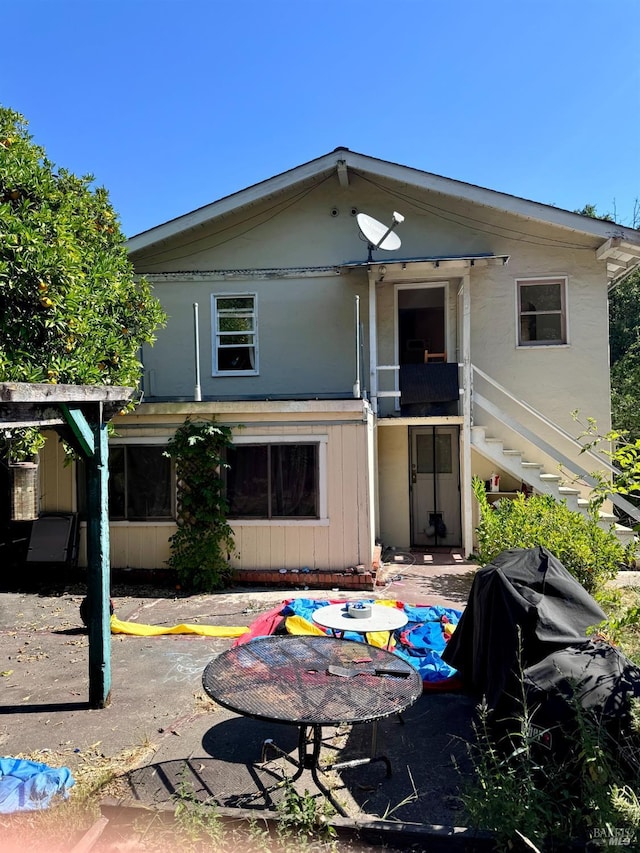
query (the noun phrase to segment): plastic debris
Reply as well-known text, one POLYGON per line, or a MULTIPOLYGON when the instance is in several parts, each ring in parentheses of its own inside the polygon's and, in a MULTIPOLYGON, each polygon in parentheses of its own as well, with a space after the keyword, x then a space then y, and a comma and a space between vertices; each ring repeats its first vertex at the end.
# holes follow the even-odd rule
POLYGON ((68 798, 68 789, 76 783, 70 771, 67 767, 53 768, 45 764, 16 758, 6 757, 0 759, 0 814, 9 814, 20 811, 30 811, 48 808, 53 798, 57 795, 68 798))

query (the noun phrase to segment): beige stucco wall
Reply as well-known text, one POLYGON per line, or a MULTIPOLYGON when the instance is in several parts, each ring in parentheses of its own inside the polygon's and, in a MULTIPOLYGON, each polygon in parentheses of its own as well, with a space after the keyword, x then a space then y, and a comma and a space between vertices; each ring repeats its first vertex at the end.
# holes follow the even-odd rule
MULTIPOLYGON (((192 302, 200 305, 202 393, 220 399, 288 394, 348 394, 355 378, 354 298, 359 294, 365 339, 365 381, 368 386, 368 289, 366 269, 346 271, 339 266, 350 261, 364 261, 368 253, 351 211, 360 209, 386 222, 394 208, 406 215, 399 229, 403 247, 396 253, 374 252, 375 264, 387 264, 385 283, 377 285, 378 363, 394 363, 394 259, 491 253, 510 257, 506 266, 475 266, 469 270, 471 298, 471 357, 473 362, 514 393, 568 429, 575 431, 570 412, 577 408, 606 427, 609 422, 608 333, 605 263, 595 260, 599 240, 465 202, 379 179, 373 184, 350 171, 348 187, 341 187, 336 175, 316 179, 285 194, 228 215, 188 236, 188 243, 172 237, 161 246, 131 255, 138 271, 149 273, 191 271, 214 276, 209 280, 178 279, 164 282, 154 279, 154 288, 170 314, 168 327, 159 333, 157 347, 145 351, 147 394, 189 396, 193 393, 192 302), (260 376, 211 378, 211 293, 255 292, 258 296, 260 376), (516 277, 567 275, 569 346, 516 348, 516 277), (285 276, 276 270, 317 265, 331 268, 317 277, 285 276), (246 270, 274 270, 255 277, 246 270)), ((456 294, 461 274, 433 268, 429 280, 450 281, 447 317, 449 358, 459 352, 456 294)))
POLYGON ((377 431, 380 508, 380 538, 385 545, 403 548, 410 546, 410 508, 408 486, 409 457, 408 430, 407 426, 394 426, 392 427, 379 427, 377 431))
POLYGON ((610 415, 608 355, 608 310, 604 264, 597 262, 593 251, 563 250, 505 243, 505 250, 513 255, 506 266, 480 269, 471 275, 471 360, 508 389, 572 433, 578 433, 570 413, 578 408, 585 417, 594 417, 604 429, 608 428, 610 415), (567 276, 567 316, 569 340, 567 346, 517 347, 516 304, 516 279, 540 276, 567 276))

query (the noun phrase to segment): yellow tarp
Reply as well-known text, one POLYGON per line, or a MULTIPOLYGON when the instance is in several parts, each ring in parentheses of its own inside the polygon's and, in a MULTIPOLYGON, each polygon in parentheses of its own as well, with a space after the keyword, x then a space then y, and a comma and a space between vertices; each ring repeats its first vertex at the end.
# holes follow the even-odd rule
POLYGON ((285 625, 287 633, 295 635, 319 635, 324 636, 325 632, 308 620, 301 616, 297 615, 294 615, 286 618, 285 625))
POLYGON ((126 634, 138 636, 156 636, 168 634, 194 634, 211 637, 236 638, 249 631, 249 627, 235 627, 188 624, 181 624, 169 627, 147 625, 138 623, 122 621, 112 614, 110 624, 112 634, 126 634))

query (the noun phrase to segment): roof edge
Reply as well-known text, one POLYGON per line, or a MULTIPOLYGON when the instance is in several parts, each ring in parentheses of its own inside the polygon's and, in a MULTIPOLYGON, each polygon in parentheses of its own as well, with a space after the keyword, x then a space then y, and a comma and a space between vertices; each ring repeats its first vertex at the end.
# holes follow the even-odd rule
POLYGON ((245 188, 131 237, 125 243, 130 254, 140 251, 202 225, 245 205, 257 202, 272 194, 284 191, 306 180, 317 178, 336 169, 339 161, 344 161, 347 167, 384 178, 408 183, 419 188, 462 199, 548 224, 604 239, 618 237, 640 245, 640 231, 610 221, 598 219, 506 193, 434 174, 415 168, 376 158, 339 147, 328 153, 245 188))

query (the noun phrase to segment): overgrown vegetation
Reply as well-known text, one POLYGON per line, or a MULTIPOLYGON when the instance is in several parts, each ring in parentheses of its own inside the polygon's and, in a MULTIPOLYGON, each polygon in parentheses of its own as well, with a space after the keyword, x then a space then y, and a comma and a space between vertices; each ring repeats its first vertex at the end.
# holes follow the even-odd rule
POLYGON ((306 789, 302 795, 294 787, 290 780, 286 777, 284 786, 285 790, 284 798, 278 803, 277 808, 279 819, 279 835, 284 838, 295 838, 301 836, 308 840, 317 838, 327 841, 335 838, 337 830, 327 821, 334 811, 326 800, 311 796, 306 789))
POLYGON ((235 548, 233 532, 227 521, 228 506, 225 497, 223 472, 227 465, 225 458, 226 448, 231 445, 231 429, 213 421, 195 422, 187 419, 168 443, 167 455, 175 461, 177 474, 177 532, 170 538, 171 554, 168 565, 175 570, 182 585, 189 590, 208 592, 223 587, 231 575, 230 558, 235 548))
POLYGON ((555 501, 552 496, 518 494, 514 499, 502 500, 493 505, 489 503, 483 481, 474 477, 473 490, 479 506, 480 516, 477 532, 478 545, 477 558, 482 565, 489 563, 504 550, 542 546, 550 550, 591 594, 597 594, 607 581, 615 577, 620 567, 630 565, 633 559, 633 546, 623 547, 613 532, 600 528, 595 510, 588 517, 568 509, 565 503, 555 501))
POLYGON ((609 295, 609 325, 612 401, 612 423, 617 430, 626 432, 632 442, 640 437, 640 271, 637 270, 613 288, 609 295))
POLYGON ((624 652, 636 665, 640 666, 640 590, 636 587, 623 587, 616 589, 606 589, 604 594, 600 597, 599 602, 607 615, 607 619, 593 628, 592 633, 596 634, 612 644, 620 647, 624 652))
POLYGON ((630 724, 623 737, 613 735, 604 722, 582 708, 577 700, 571 702, 570 721, 547 729, 536 725, 536 709, 528 704, 521 670, 517 712, 508 720, 497 720, 484 703, 479 706, 475 727, 476 741, 468 746, 474 775, 465 787, 462 798, 472 826, 495 831, 500 849, 510 849, 516 837, 523 837, 537 850, 560 851, 570 849, 574 842, 601 838, 605 842, 617 832, 632 849, 640 839, 640 700, 632 699, 629 704, 630 724))

